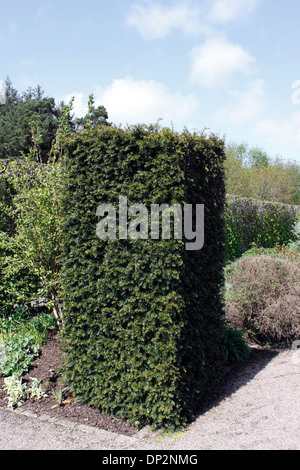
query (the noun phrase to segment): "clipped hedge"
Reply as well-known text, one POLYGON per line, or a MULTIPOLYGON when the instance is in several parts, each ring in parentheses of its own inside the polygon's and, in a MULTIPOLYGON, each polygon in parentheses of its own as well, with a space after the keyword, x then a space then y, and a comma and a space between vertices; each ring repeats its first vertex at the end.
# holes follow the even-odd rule
POLYGON ((139 126, 123 129, 112 127, 87 130, 71 138, 66 145, 65 212, 65 229, 66 241, 62 279, 62 294, 64 301, 64 327, 63 334, 67 355, 65 376, 78 400, 99 408, 104 413, 118 415, 136 424, 146 421, 158 427, 165 426, 176 427, 185 424, 200 406, 217 391, 225 360, 224 341, 224 322, 220 289, 223 284, 224 250, 224 226, 223 215, 225 196, 223 168, 224 152, 223 141, 214 136, 207 137, 185 132, 181 134, 154 126, 139 126), (103 203, 111 203, 118 209, 119 195, 127 196, 129 206, 134 203, 153 204, 205 204, 205 242, 202 251, 185 251, 185 240, 154 240, 150 239, 100 240, 96 235, 96 226, 100 219, 96 215, 97 207, 103 203))
POLYGON ((266 248, 272 248, 278 245, 283 245, 294 239, 293 228, 300 214, 300 210, 299 206, 290 205, 268 202, 252 199, 233 196, 227 196, 226 201, 225 217, 226 235, 226 258, 228 261, 236 259, 253 246, 253 244, 266 248))

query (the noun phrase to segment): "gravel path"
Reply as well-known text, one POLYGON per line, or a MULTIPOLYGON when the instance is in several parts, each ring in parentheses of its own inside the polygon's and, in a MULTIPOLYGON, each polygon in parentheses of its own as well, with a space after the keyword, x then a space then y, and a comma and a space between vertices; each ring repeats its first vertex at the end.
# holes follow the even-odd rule
POLYGON ((0 408, 0 450, 20 450, 24 449, 43 450, 93 450, 192 450, 300 450, 300 351, 286 350, 276 355, 269 353, 257 351, 248 363, 239 368, 229 380, 221 398, 199 416, 187 430, 167 437, 145 428, 133 437, 124 436, 86 426, 58 420, 45 416, 32 415, 28 412, 22 412, 22 408, 16 411, 0 408))
POLYGON ((167 439, 160 444, 163 449, 224 450, 300 450, 300 350, 296 352, 286 351, 281 353, 275 357, 262 368, 259 362, 242 371, 232 383, 233 387, 220 402, 198 418, 188 430, 176 439, 167 439))

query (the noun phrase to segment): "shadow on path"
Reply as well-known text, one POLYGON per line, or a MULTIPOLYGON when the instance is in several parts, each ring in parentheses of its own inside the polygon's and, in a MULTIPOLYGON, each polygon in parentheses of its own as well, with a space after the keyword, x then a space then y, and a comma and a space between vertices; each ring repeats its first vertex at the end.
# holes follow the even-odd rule
POLYGON ((238 390, 249 382, 262 370, 279 354, 277 351, 263 350, 256 347, 250 346, 250 352, 248 358, 243 361, 243 362, 235 364, 227 371, 220 385, 220 390, 216 397, 209 401, 206 405, 199 409, 193 421, 195 420, 208 411, 219 404, 225 399, 233 394, 238 390))

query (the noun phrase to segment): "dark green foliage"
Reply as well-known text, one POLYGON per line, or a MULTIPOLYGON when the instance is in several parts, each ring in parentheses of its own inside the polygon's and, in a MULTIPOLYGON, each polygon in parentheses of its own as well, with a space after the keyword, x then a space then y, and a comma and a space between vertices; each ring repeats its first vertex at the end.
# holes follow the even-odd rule
POLYGON ((108 118, 108 114, 104 106, 99 106, 95 109, 94 102, 94 96, 90 93, 88 104, 88 113, 84 117, 76 119, 75 123, 78 130, 83 130, 81 129, 92 127, 96 127, 100 125, 110 125, 107 120, 108 118))
POLYGON ((61 282, 64 305, 64 328, 63 333, 67 351, 66 378, 78 400, 90 403, 105 413, 113 413, 138 424, 146 420, 156 426, 176 427, 185 424, 203 403, 216 393, 225 362, 224 325, 220 292, 223 284, 224 248, 223 212, 225 200, 223 167, 224 153, 223 141, 214 136, 208 137, 187 133, 180 134, 154 126, 137 126, 123 130, 113 126, 103 126, 85 131, 70 138, 66 147, 65 212, 66 217, 64 230, 66 239, 63 270, 61 282), (145 204, 150 211, 150 204, 205 204, 205 244, 201 251, 185 251, 184 240, 141 240, 99 240, 96 235, 96 226, 99 221, 95 211, 100 204, 111 203, 117 210, 120 195, 128 197, 128 207, 137 202, 145 204))
POLYGON ((226 260, 233 260, 239 257, 254 245, 257 245, 266 248, 272 248, 278 245, 283 245, 294 240, 293 229, 299 215, 299 207, 290 205, 262 201, 251 199, 232 196, 228 196, 226 202, 225 218, 226 226, 226 260))
POLYGON ((240 362, 247 358, 249 354, 250 349, 242 331, 233 326, 227 323, 225 331, 225 339, 226 357, 229 364, 240 362))
POLYGON ((0 106, 0 159, 6 159, 19 158, 29 153, 30 149, 34 146, 33 138, 33 133, 38 135, 38 139, 40 158, 43 162, 47 161, 52 142, 58 126, 58 121, 59 113, 54 98, 43 98, 43 92, 39 86, 34 90, 30 89, 20 98, 17 93, 12 87, 11 82, 7 79, 5 90, 5 103, 0 106))

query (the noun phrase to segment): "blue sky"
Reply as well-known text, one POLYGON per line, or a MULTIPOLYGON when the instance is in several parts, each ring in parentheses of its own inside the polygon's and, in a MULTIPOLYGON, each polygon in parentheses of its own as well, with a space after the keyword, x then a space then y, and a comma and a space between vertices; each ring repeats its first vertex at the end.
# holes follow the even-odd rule
POLYGON ((0 32, 0 82, 9 76, 17 90, 23 91, 30 86, 41 85, 47 96, 53 96, 58 101, 68 101, 75 95, 74 110, 78 116, 85 114, 89 94, 93 93, 97 104, 106 106, 110 121, 118 125, 155 122, 161 119, 160 124, 182 132, 184 127, 201 131, 205 128, 225 138, 227 142, 245 143, 262 148, 272 157, 278 155, 285 159, 300 161, 300 74, 299 57, 300 35, 299 30, 300 2, 296 0, 141 0, 9 0, 0 0, 1 13, 0 32))

